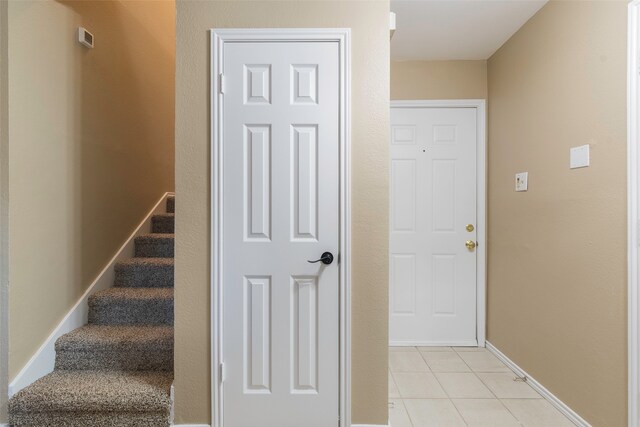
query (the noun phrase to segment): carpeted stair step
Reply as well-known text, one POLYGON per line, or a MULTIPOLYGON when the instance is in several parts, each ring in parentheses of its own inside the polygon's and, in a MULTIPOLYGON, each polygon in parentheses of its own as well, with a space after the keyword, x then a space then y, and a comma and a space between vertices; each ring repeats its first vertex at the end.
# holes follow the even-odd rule
POLYGON ((56 370, 17 393, 9 400, 10 426, 47 427, 55 426, 76 427, 85 426, 98 427, 150 427, 169 426, 170 410, 170 387, 173 380, 173 372, 75 371, 56 370))
POLYGON ((89 323, 104 325, 173 325, 174 307, 173 288, 135 288, 113 287, 108 289, 97 292, 89 297, 89 323))
POLYGON ((167 213, 175 213, 175 196, 168 196, 166 203, 166 209, 167 213))
POLYGON ((175 227, 175 214, 171 213, 164 214, 158 214, 152 216, 152 233, 174 233, 175 227))
POLYGON ((116 263, 114 285, 118 287, 174 287, 174 258, 132 258, 121 262, 116 263))
POLYGON ((135 257, 160 258, 174 258, 174 234, 153 234, 153 233, 135 237, 135 257))
POLYGON ((173 371, 173 326, 119 326, 87 325, 64 335, 57 340, 55 345, 56 353, 56 359, 55 368, 63 370, 103 370, 142 371, 146 370, 173 371))

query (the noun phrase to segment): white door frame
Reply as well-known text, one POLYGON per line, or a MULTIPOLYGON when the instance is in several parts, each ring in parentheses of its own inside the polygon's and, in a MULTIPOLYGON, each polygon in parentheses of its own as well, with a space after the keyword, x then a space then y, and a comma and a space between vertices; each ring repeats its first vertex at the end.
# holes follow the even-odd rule
POLYGON ((628 117, 627 155, 628 239, 628 334, 628 426, 633 427, 640 427, 640 406, 638 400, 640 396, 640 320, 639 313, 640 303, 639 250, 640 242, 639 225, 640 219, 639 212, 640 190, 639 180, 640 158, 640 136, 639 129, 640 99, 638 92, 640 85, 640 56, 638 39, 640 35, 640 0, 635 0, 628 5, 628 42, 627 113, 628 117))
POLYGON ((340 427, 351 427, 351 396, 350 392, 351 358, 351 304, 350 300, 351 286, 351 224, 350 205, 351 199, 350 178, 351 114, 350 107, 351 57, 350 48, 350 29, 287 29, 275 28, 271 29, 210 29, 211 57, 211 117, 211 250, 211 353, 212 427, 223 427, 223 398, 221 378, 224 374, 220 364, 222 356, 223 331, 222 327, 223 311, 222 279, 223 253, 222 231, 223 227, 223 152, 223 96, 221 92, 223 84, 220 77, 223 66, 225 44, 248 42, 337 42, 339 47, 339 73, 340 83, 339 94, 340 104, 339 108, 340 200, 339 272, 340 298, 340 392, 340 427))
POLYGON ((487 252, 486 225, 486 101, 482 99, 471 99, 467 100, 397 100, 391 101, 391 108, 475 108, 477 121, 477 221, 476 229, 478 245, 476 250, 477 256, 476 272, 477 276, 477 335, 478 347, 485 347, 486 337, 486 256, 487 252))

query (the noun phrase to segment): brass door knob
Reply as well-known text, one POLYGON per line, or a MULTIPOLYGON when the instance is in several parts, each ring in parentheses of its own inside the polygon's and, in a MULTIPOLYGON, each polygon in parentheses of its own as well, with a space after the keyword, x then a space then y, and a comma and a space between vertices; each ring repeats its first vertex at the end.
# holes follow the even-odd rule
POLYGON ((474 230, 474 226, 471 224, 467 224, 465 228, 466 228, 466 231, 471 232, 475 231, 474 230))
POLYGON ((473 250, 476 246, 476 242, 475 242, 471 240, 467 240, 465 244, 466 246, 469 250, 473 250))

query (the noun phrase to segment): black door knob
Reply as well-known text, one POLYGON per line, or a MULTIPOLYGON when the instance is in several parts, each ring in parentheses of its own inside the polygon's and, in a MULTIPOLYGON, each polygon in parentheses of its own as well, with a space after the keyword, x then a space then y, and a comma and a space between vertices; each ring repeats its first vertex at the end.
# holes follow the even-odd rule
POLYGON ((323 264, 328 265, 332 263, 334 259, 334 256, 329 252, 324 252, 321 257, 320 259, 312 261, 308 260, 309 263, 313 263, 322 262, 323 264))

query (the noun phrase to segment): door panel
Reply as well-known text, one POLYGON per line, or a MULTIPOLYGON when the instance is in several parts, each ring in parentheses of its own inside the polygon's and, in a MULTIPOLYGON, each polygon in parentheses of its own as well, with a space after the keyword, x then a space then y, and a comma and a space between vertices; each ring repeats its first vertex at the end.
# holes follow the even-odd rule
POLYGON ((467 240, 476 241, 476 233, 467 231, 466 224, 476 225, 476 108, 393 108, 391 110, 390 173, 390 341, 396 345, 419 345, 476 344, 476 254, 464 245, 467 240))
POLYGON ((339 273, 337 260, 329 265, 306 262, 318 259, 326 250, 338 256, 339 240, 339 58, 338 43, 325 42, 311 43, 292 42, 248 43, 226 43, 224 52, 223 185, 223 360, 226 376, 223 386, 223 417, 225 427, 325 427, 338 424, 339 401, 339 273))
POLYGON ((393 227, 393 231, 398 232, 415 232, 416 198, 416 159, 391 159, 391 165, 392 210, 391 214, 393 227))

